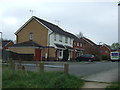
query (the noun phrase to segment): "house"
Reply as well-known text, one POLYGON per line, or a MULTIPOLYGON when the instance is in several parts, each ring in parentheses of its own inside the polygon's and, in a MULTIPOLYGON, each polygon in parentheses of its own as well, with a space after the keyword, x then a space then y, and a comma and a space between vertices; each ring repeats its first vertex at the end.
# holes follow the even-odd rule
POLYGON ((14 44, 14 42, 10 40, 3 40, 2 43, 2 49, 8 49, 8 47, 14 44))
POLYGON ((77 57, 83 54, 84 54, 84 44, 82 40, 81 40, 77 37, 75 37, 73 43, 74 52, 74 56, 72 57, 77 57))
POLYGON ((92 41, 89 39, 85 37, 80 37, 80 39, 83 43, 83 45, 84 53, 88 54, 99 55, 99 47, 96 45, 98 44, 96 44, 92 41))
MULTIPOLYGON (((69 60, 73 58, 75 58, 74 55, 74 51, 73 42, 76 41, 76 36, 68 32, 63 30, 59 27, 56 25, 46 21, 34 16, 32 16, 20 29, 15 32, 16 38, 17 43, 13 45, 8 48, 13 52, 23 54, 33 54, 35 60, 61 60, 63 57, 63 51, 66 49, 70 50, 69 51, 69 60)), ((81 43, 83 43, 80 40, 78 41, 81 43)))
POLYGON ((5 60, 9 59, 10 54, 9 51, 8 47, 14 44, 14 42, 10 40, 2 40, 2 59, 5 60))
POLYGON ((100 56, 106 55, 106 56, 110 57, 110 54, 111 50, 109 46, 105 44, 101 45, 98 45, 100 49, 100 56))

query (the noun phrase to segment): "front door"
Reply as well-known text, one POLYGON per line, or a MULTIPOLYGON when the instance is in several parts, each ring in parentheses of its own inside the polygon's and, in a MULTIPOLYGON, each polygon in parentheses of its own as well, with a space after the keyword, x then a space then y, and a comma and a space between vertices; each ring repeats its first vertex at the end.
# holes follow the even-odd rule
POLYGON ((41 49, 35 49, 35 60, 37 61, 41 61, 42 60, 41 49))

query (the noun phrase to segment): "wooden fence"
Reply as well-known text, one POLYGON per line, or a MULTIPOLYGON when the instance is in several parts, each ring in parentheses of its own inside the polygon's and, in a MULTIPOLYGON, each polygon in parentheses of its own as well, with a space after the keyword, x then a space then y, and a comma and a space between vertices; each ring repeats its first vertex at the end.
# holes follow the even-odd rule
POLYGON ((69 73, 69 64, 66 62, 37 62, 23 61, 15 61, 11 60, 13 61, 9 62, 9 65, 11 69, 19 70, 28 71, 42 72, 49 71, 54 71, 56 68, 57 71, 61 71, 61 70, 65 73, 69 73))

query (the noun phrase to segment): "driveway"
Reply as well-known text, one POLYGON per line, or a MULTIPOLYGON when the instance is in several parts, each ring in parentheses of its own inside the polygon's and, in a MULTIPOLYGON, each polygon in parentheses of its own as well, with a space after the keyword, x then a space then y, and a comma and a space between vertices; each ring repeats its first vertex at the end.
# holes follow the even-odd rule
POLYGON ((81 62, 77 63, 70 63, 70 68, 68 69, 70 69, 69 73, 75 75, 79 77, 83 77, 83 79, 87 81, 91 81, 106 82, 114 82, 118 81, 118 62, 81 62))

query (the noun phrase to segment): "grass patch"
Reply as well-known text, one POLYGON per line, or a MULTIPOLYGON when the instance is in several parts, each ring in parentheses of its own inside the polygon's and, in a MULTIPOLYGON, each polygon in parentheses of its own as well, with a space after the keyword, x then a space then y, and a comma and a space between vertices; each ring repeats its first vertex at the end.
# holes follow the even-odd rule
POLYGON ((119 82, 113 83, 109 86, 105 89, 107 90, 120 90, 120 80, 119 82))
POLYGON ((42 73, 36 72, 31 72, 17 71, 11 70, 7 68, 8 69, 4 68, 6 69, 3 69, 3 79, 2 77, 3 83, 2 81, 3 86, 1 87, 6 88, 80 88, 84 85, 84 81, 79 78, 72 75, 66 74, 62 72, 46 72, 42 73))

